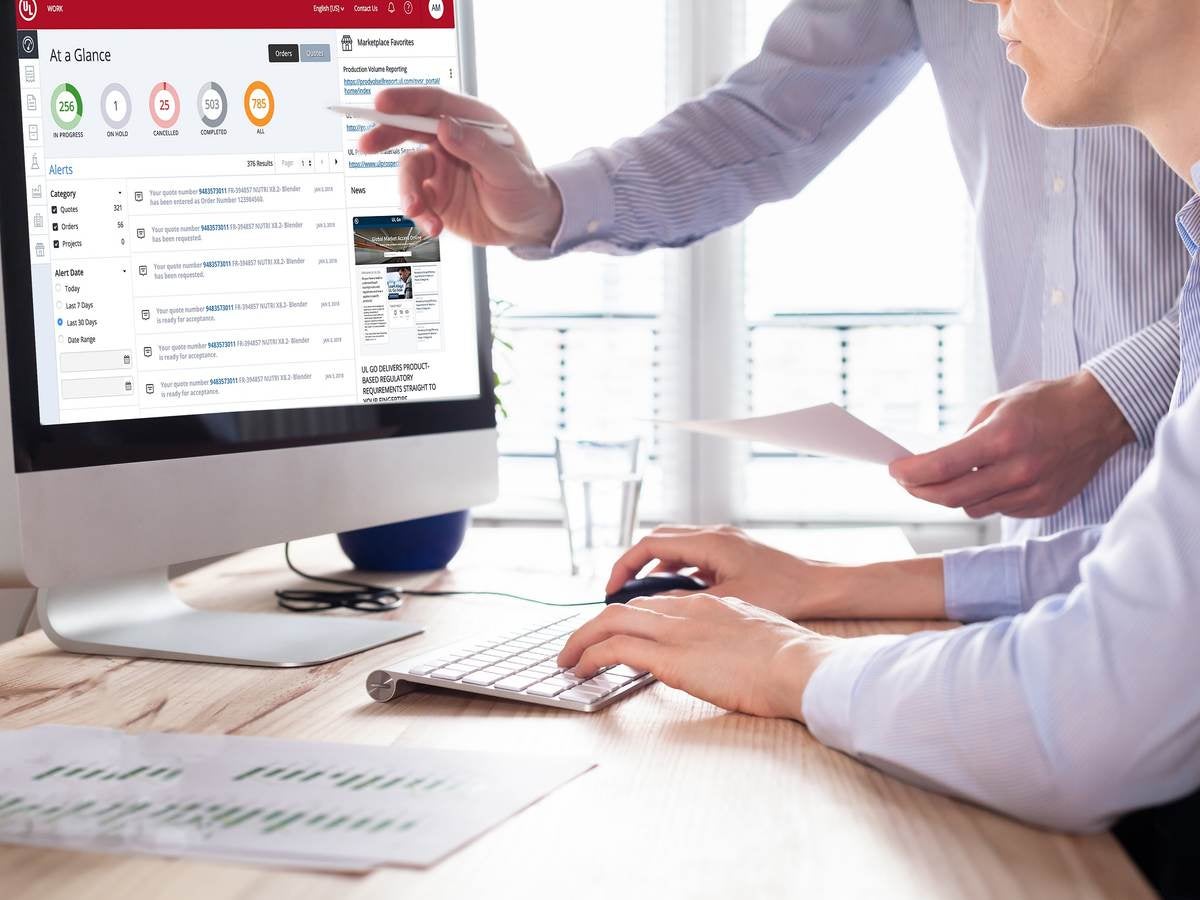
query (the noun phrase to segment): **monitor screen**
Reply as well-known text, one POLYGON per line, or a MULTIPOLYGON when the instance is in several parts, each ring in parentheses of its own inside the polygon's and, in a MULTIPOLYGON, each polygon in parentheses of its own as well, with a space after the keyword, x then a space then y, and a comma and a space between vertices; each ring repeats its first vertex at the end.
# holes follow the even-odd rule
MULTIPOLYGON (((280 0, 242 4, 170 4, 149 0, 104 4, 75 0, 15 0, 15 65, 9 73, 7 128, 19 121, 28 292, 9 273, 13 266, 12 175, 6 172, 5 270, 14 418, 21 406, 26 431, 39 431, 42 448, 80 443, 54 435, 55 425, 114 423, 74 433, 84 441, 108 446, 107 462, 163 454, 249 448, 266 436, 282 444, 404 427, 406 406, 483 400, 486 392, 475 252, 460 240, 423 234, 400 207, 394 174, 399 151, 368 158, 355 150, 366 122, 336 116, 330 105, 372 105, 376 92, 394 86, 464 87, 463 57, 453 0, 410 0, 333 4, 280 0), (382 405, 392 412, 323 418, 313 410, 382 405), (172 426, 121 429, 115 423, 165 418, 192 424, 172 434, 172 426), (274 415, 255 428, 253 412, 309 411, 303 418, 274 415), (13 354, 14 334, 25 324, 30 330, 13 354)), ((426 416, 418 431, 439 427, 426 416)))

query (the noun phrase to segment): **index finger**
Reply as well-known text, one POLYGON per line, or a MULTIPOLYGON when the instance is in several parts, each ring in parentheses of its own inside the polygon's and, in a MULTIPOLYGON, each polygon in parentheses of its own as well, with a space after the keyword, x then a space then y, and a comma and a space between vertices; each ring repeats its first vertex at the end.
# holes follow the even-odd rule
POLYGON ((641 539, 615 562, 605 593, 610 594, 621 588, 626 582, 635 577, 650 562, 657 559, 667 567, 682 568, 692 566, 707 568, 703 563, 704 558, 700 545, 701 537, 692 533, 682 533, 674 535, 647 536, 641 539))
POLYGON ((574 632, 558 655, 557 664, 562 667, 569 668, 576 664, 588 647, 618 635, 623 635, 656 641, 661 639, 674 618, 640 606, 614 605, 607 608, 574 632))
POLYGON ((966 474, 979 467, 995 462, 997 458, 988 439, 987 428, 977 430, 950 444, 936 450, 895 461, 889 465, 889 474, 907 488, 942 483, 966 474))

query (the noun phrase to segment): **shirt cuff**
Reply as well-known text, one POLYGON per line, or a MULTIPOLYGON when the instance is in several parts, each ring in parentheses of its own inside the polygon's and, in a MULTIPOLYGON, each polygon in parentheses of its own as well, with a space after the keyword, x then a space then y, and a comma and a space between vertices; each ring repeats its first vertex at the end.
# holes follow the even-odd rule
POLYGON ((852 706, 855 689, 862 673, 878 653, 906 639, 904 635, 878 635, 846 640, 821 662, 809 680, 802 701, 802 712, 809 731, 820 743, 853 755, 852 706))
POLYGON ((592 242, 603 243, 612 232, 614 220, 614 201, 612 184, 605 166, 592 153, 585 151, 567 162, 549 167, 545 172, 558 188, 563 206, 563 217, 558 231, 550 247, 513 247, 512 252, 520 258, 528 260, 549 259, 592 242))
POLYGON ((943 568, 946 618, 961 622, 976 622, 1017 614, 1023 610, 1024 595, 1021 575, 1024 558, 1024 548, 1020 545, 991 545, 950 550, 943 554, 943 568))
POLYGON ((1153 446, 1157 425, 1169 408, 1179 370, 1179 336, 1177 327, 1170 320, 1160 320, 1084 364, 1083 368, 1094 375, 1131 426, 1138 442, 1144 446, 1153 446))

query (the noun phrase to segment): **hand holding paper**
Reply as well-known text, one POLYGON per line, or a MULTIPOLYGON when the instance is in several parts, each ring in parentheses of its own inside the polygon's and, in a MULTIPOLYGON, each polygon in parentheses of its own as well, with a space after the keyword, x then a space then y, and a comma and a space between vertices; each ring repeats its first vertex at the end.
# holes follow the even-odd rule
POLYGON ((1085 371, 1063 379, 1030 383, 994 397, 977 413, 965 436, 934 451, 891 465, 891 474, 911 495, 928 502, 963 510, 972 517, 979 518, 997 513, 1022 519, 1052 515, 1082 491, 1111 456, 1137 437, 1124 415, 1092 373, 1085 371))
POLYGON ((906 447, 834 404, 828 403, 772 415, 733 420, 699 420, 662 423, 694 432, 741 440, 757 441, 816 455, 845 458, 885 465, 913 455, 906 447))

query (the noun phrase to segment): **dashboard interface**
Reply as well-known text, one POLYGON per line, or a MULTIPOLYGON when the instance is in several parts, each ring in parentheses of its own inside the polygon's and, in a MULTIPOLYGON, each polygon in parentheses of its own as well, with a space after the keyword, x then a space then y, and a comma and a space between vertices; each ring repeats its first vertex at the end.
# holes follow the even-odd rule
POLYGON ((252 411, 478 398, 481 388, 472 250, 462 241, 425 236, 400 208, 394 169, 404 148, 372 158, 356 153, 357 140, 368 124, 329 113, 331 104, 371 106, 376 92, 394 86, 433 86, 460 90, 460 59, 452 0, 403 0, 339 4, 270 0, 243 5, 170 4, 155 0, 90 1, 15 0, 36 360, 38 408, 41 425, 252 411))

